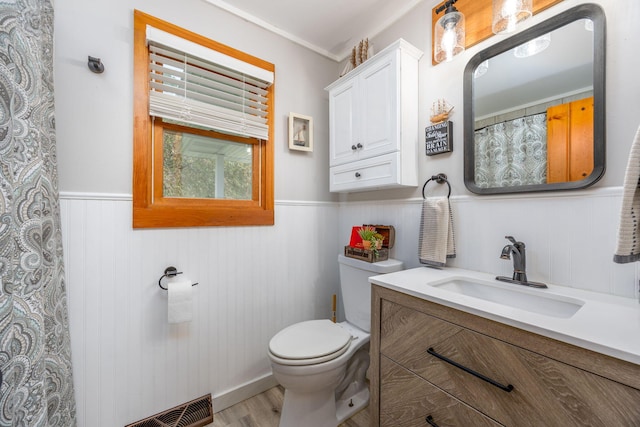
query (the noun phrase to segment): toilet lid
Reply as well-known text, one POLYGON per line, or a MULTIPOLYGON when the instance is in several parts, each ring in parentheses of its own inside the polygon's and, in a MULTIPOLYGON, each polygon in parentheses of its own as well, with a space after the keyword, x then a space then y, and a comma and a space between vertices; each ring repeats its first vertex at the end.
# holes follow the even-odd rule
POLYGON ((269 344, 269 348, 272 354, 280 358, 301 360, 306 359, 312 359, 330 355, 344 349, 350 343, 351 337, 350 333, 341 327, 327 319, 301 322, 290 326, 282 330, 272 338, 269 344))

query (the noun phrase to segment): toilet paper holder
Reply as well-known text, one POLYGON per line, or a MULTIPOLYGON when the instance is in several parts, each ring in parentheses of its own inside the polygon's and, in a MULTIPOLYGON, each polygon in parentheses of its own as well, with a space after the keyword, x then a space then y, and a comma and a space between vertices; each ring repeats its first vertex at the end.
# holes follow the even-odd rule
MULTIPOLYGON (((162 279, 166 277, 169 278, 175 277, 176 275, 183 274, 183 272, 178 272, 176 268, 172 266, 165 268, 163 275, 160 278, 158 282, 159 287, 164 290, 168 290, 168 288, 163 286, 162 285, 162 279)), ((193 283, 192 286, 195 286, 199 283, 193 283)))

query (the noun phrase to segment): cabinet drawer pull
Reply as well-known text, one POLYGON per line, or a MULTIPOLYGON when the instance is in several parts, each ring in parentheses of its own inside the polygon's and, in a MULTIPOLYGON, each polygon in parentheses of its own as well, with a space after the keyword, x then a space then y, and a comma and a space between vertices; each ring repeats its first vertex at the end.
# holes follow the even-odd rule
POLYGON ((426 351, 430 354, 450 364, 491 384, 507 392, 511 392, 514 388, 514 386, 510 384, 506 386, 473 370, 462 365, 444 356, 439 354, 431 347, 426 351))
POLYGON ((361 175, 358 171, 357 173, 356 171, 355 176, 357 178, 361 177, 361 175))
POLYGON ((351 148, 354 152, 357 148, 356 145, 352 145, 351 148))
POLYGON ((361 143, 357 143, 356 147, 359 149, 364 147, 363 146, 361 143))
POLYGON ((431 415, 430 415, 425 418, 426 422, 433 427, 439 427, 438 424, 436 424, 431 415))

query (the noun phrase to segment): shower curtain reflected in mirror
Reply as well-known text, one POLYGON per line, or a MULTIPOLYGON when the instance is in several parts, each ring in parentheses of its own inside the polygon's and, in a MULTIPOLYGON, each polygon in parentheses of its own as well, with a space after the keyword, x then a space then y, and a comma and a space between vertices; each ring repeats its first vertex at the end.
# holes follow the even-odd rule
POLYGON ((68 427, 76 425, 69 331, 64 275, 57 180, 56 149, 54 121, 53 72, 53 8, 49 0, 9 0, 0 3, 0 152, 0 285, 0 369, 3 377, 0 389, 0 425, 9 427, 26 426, 51 426, 68 427))
POLYGON ((491 125, 475 131, 475 184, 482 188, 507 187, 538 184, 546 183, 547 167, 547 145, 546 112, 491 125))

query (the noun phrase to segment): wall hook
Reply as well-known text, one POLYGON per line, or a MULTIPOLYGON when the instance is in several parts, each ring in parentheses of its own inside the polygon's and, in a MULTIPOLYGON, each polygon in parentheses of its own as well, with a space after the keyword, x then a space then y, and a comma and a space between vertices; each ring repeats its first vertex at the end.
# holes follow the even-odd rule
POLYGON ((100 59, 101 58, 97 58, 90 56, 88 56, 88 64, 87 62, 88 67, 92 72, 97 73, 99 74, 104 72, 104 63, 103 65, 100 59))

